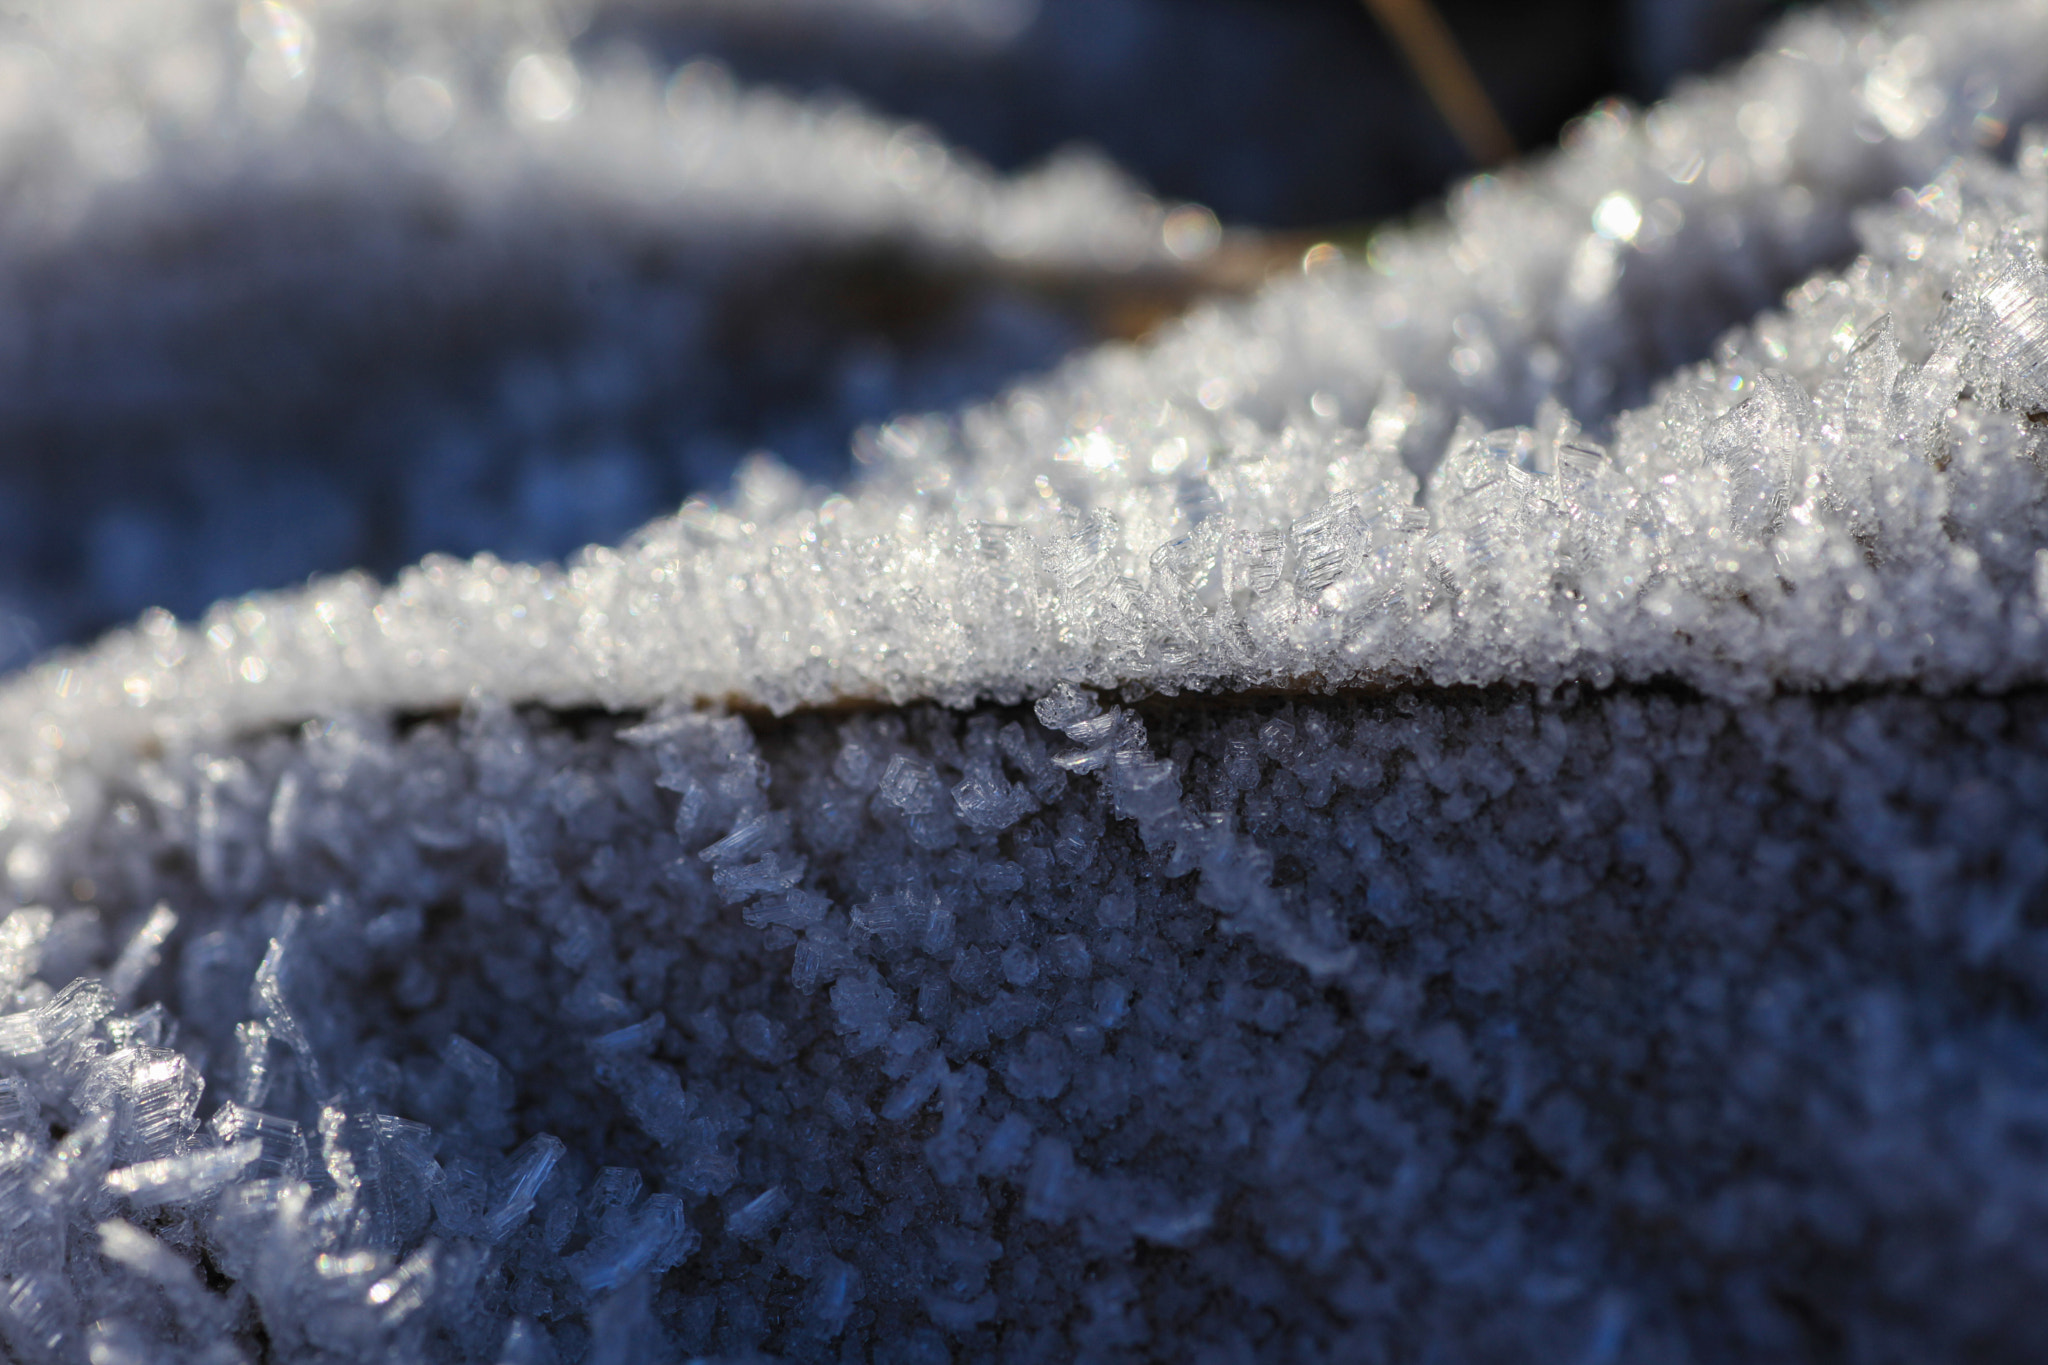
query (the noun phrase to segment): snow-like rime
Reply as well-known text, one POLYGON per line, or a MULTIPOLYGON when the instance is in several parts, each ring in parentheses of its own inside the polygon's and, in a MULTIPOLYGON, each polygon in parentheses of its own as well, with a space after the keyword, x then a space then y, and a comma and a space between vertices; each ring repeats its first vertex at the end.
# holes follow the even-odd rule
MULTIPOLYGON (((2048 7, 1938 4, 1876 25, 1801 18, 1742 69, 1647 112, 1595 109, 1554 159, 1461 189, 1445 223, 1381 235, 1360 263, 1321 247, 1247 305, 1199 312, 1150 347, 1102 350, 987 405, 874 428, 851 486, 828 494, 764 457, 731 490, 560 567, 432 558, 385 588, 358 576, 225 603, 190 626, 161 613, 0 690, 0 1345, 24 1360, 848 1361, 2028 1359, 2048 1265, 2048 675, 2048 135, 2011 129, 2048 95, 2048 7), (1716 342, 1711 332, 1849 245, 1862 253, 1716 342)), ((492 138, 594 115, 604 86, 548 52, 514 63, 492 138)), ((957 168, 984 247, 1046 201, 957 168)), ((1176 241, 1150 201, 1113 195, 1148 253, 1176 241)), ((845 175, 891 174, 897 137, 850 126, 881 150, 845 175)))

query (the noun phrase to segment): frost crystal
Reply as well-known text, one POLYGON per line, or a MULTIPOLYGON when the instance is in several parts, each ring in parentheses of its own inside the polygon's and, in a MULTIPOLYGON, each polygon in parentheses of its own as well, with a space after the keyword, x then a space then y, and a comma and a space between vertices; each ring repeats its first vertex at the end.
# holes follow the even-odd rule
MULTIPOLYGON (((869 433, 857 483, 829 496, 761 460, 732 489, 562 569, 432 559, 385 590, 356 578, 226 603, 190 628, 163 614, 0 690, 0 1343, 27 1360, 1174 1359, 2027 1359, 2036 1349, 2047 1221, 2048 935, 2048 778, 2048 140, 2026 133, 2011 166, 1953 150, 2041 94, 2048 10, 1962 2, 1869 27, 1801 18, 1766 55, 1645 115, 1596 109, 1555 160, 1462 190, 1447 225, 1384 236, 1358 267, 1320 250, 1244 309, 1203 312, 1147 350, 1112 349, 958 417, 900 418, 869 433), (1852 212, 1862 255, 1799 286, 1691 364, 1700 317, 1834 251, 1852 212)), ((595 115, 607 86, 538 49, 507 65, 519 137, 595 115)), ((339 47, 286 5, 255 6, 250 81, 285 92, 339 47)))
MULTIPOLYGON (((15 453, 0 475, 8 515, 0 542, 0 665, 20 665, 28 636, 79 638, 178 592, 180 608, 352 562, 394 569, 430 550, 489 549, 550 559, 619 535, 765 441, 813 472, 843 468, 846 433, 908 405, 954 406, 1057 359, 1091 333, 1041 282, 1110 276, 1170 285, 1202 253, 1168 230, 1207 210, 1158 203, 1097 155, 1077 151, 1001 177, 919 126, 890 121, 845 99, 742 86, 714 59, 657 71, 652 51, 618 43, 577 51, 568 9, 630 20, 637 4, 475 6, 455 0, 162 0, 141 12, 120 0, 32 0, 0 14, 0 155, 10 190, 1 214, 0 443, 15 453), (912 295, 899 326, 869 318, 878 281, 912 295)), ((972 29, 1006 7, 992 2, 894 8, 897 29, 972 29)), ((782 0, 783 25, 804 10, 861 5, 782 0)))
MULTIPOLYGON (((742 699, 776 710, 850 700, 1026 698, 1061 682, 1160 690, 1676 678, 1718 694, 1910 679, 1937 686, 2000 685, 2039 672, 2042 641, 2012 576, 2032 574, 2017 523, 2038 500, 2026 460, 2042 378, 2037 182, 1973 161, 1943 161, 1939 119, 1873 147, 1849 73, 1907 44, 1928 81, 2021 52, 2009 31, 2044 22, 2036 5, 1964 5, 1930 11, 1918 32, 1856 35, 1811 19, 1791 26, 1782 51, 1641 116, 1600 108, 1551 164, 1464 190, 1447 229, 1383 236, 1363 269, 1321 263, 1240 311, 1199 314, 1144 356, 1112 349, 960 418, 902 418, 871 433, 856 487, 822 500, 767 461, 744 470, 728 503, 693 502, 616 549, 592 549, 566 569, 432 558, 385 590, 353 577, 223 605, 196 628, 155 616, 81 665, 54 659, 4 703, 64 730, 67 714, 95 714, 94 736, 268 723, 368 705, 432 709, 479 691, 570 706, 742 699), (1672 334, 1668 319, 1704 294, 1741 287, 1763 252, 1803 261, 1831 250, 1855 196, 1924 167, 1939 173, 1905 206, 1859 219, 1866 256, 1846 273, 1815 279, 1720 347, 1714 364, 1673 374, 1650 405, 1604 416, 1699 339, 1672 334), (1615 193, 1650 207, 1631 238, 1613 236, 1615 193), (1457 410, 1536 423, 1492 432, 1447 420, 1457 410), (1586 254, 1613 253, 1613 280, 1585 293, 1586 254), (1921 459, 1899 465, 1903 422, 1921 459)), ((2025 67, 2002 76, 2000 99, 2019 103, 2045 77, 2025 67)))

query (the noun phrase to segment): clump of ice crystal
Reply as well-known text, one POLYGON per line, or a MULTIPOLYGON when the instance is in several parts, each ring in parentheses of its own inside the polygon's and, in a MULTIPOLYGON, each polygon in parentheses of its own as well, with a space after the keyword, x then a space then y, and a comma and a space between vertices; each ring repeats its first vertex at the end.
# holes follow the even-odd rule
MULTIPOLYGON (((1154 690, 1679 680, 1717 695, 1894 682, 1996 687, 2039 676, 2045 655, 2033 575, 2041 514, 2048 278, 2039 253, 2044 173, 2032 142, 2019 169, 1955 160, 1909 202, 1864 220, 1865 255, 1843 274, 1817 278, 1663 385, 1654 404, 1620 414, 1598 440, 1549 399, 1531 428, 1457 427, 1420 485, 1403 460, 1427 402, 1391 376, 1356 423, 1308 407, 1273 431, 1204 391, 1251 379, 1223 363, 1276 365, 1283 342, 1255 330, 1260 312, 1227 323, 1250 333, 1184 403, 1182 364, 1223 317, 1198 322, 1151 354, 1111 351, 959 418, 902 418, 863 438, 864 479, 849 493, 819 499, 771 459, 748 464, 725 505, 694 501, 616 549, 594 548, 564 569, 432 558, 385 590, 357 577, 222 605, 193 628, 157 615, 83 659, 49 661, 1 703, 62 729, 72 714, 95 718, 69 745, 202 725, 251 725, 366 705, 431 709, 481 691, 566 706, 739 698, 774 710, 845 701, 1024 699, 1059 683, 1154 690)), ((1274 292, 1332 325, 1347 309, 1311 283, 1274 292)))
MULTIPOLYGON (((546 561, 619 537, 765 445, 810 479, 843 474, 848 432, 903 411, 952 410, 1051 364, 1097 334, 1071 283, 1173 277, 1217 242, 1213 217, 1152 201, 1097 158, 1071 156, 1000 178, 922 128, 884 120, 845 100, 745 87, 714 61, 670 62, 663 25, 802 29, 807 41, 916 30, 945 48, 1022 11, 994 4, 589 5, 38 0, 0 18, 0 297, 0 666, 90 635, 151 605, 194 615, 216 599, 350 565, 386 575, 432 551, 546 561)), ((1365 269, 1328 268, 1268 295, 1247 318, 1200 320, 1158 352, 1139 391, 1081 376, 1048 397, 1065 436, 1086 437, 1092 413, 1171 402, 1205 420, 1244 417, 1269 434, 1315 411, 1358 426, 1395 374, 1422 400, 1400 444, 1412 469, 1434 460, 1461 409, 1493 426, 1528 421, 1549 394, 1590 422, 1644 400, 1649 382, 1849 248, 1848 213, 2042 111, 2041 16, 2025 3, 1983 0, 1934 21, 1796 23, 1732 78, 1684 92, 1646 118, 1597 109, 1549 168, 1475 180, 1452 203, 1450 230, 1384 235, 1365 269)), ((1117 29, 1099 1, 1076 34, 1117 29)), ((1043 83, 1020 67, 984 83, 1043 83)))
POLYGON ((855 487, 820 497, 777 464, 567 569, 432 560, 384 591, 360 578, 226 604, 189 629, 164 614, 0 692, 7 911, 0 932, 0 1343, 25 1359, 818 1360, 2021 1360, 2036 1351, 2048 1221, 2048 840, 2035 813, 2047 797, 2048 138, 2021 137, 2013 166, 1955 157, 1858 221, 1863 256, 1806 284, 1630 409, 1604 416, 1660 325, 1754 258, 1673 220, 1762 231, 1797 204, 1843 218, 1864 182, 1929 156, 1981 68, 2021 91, 2040 5, 1950 5, 1872 30, 1806 19, 1782 53, 1632 123, 1608 109, 1549 167, 1466 194, 1464 217, 1211 315, 1146 351, 1111 351, 959 418, 902 419, 872 433, 855 487), (1536 407, 1532 427, 1443 417, 1536 407))
POLYGON ((22 634, 62 642, 161 604, 194 613, 216 598, 355 564, 389 572, 431 550, 554 558, 625 533, 764 442, 818 475, 843 471, 847 434, 904 406, 956 406, 1053 362, 1095 334, 1056 288, 1078 276, 1169 278, 1214 246, 1214 218, 1154 201, 1099 157, 1077 151, 1001 178, 922 127, 886 120, 846 99, 743 87, 715 60, 668 67, 630 43, 578 53, 551 6, 67 1, 15 7, 0 20, 0 293, 0 388, 0 664, 25 662, 22 634))

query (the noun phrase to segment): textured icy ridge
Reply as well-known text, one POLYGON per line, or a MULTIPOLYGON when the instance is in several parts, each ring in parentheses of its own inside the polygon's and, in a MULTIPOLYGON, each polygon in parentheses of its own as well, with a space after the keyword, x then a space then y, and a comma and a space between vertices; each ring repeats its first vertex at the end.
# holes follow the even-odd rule
POLYGON ((252 2, 36 2, 0 17, 0 297, 0 508, 16 509, 0 545, 0 666, 11 668, 54 641, 82 641, 155 605, 195 615, 216 599, 355 566, 386 576, 432 551, 548 560, 616 539, 729 471, 740 452, 768 443, 799 468, 843 471, 849 433, 904 409, 960 407, 1050 364, 1099 335, 1081 295, 1172 300, 1217 266, 1220 234, 1207 210, 1159 203, 1099 156, 1075 151, 1013 176, 998 175, 924 127, 882 117, 844 98, 744 87, 713 60, 673 68, 650 47, 621 37, 574 48, 562 24, 607 6, 252 2))
MULTIPOLYGON (((476 690, 571 703, 727 695, 780 708, 842 697, 1020 695, 1061 679, 1149 686, 1656 671, 1672 662, 1620 637, 1475 644, 1477 667, 1402 625, 1442 576, 1419 551, 1401 468, 1433 465, 1459 409, 1496 421, 1526 419, 1548 393, 1593 418, 1706 341, 1700 330, 1765 304, 1771 283, 1841 249, 1851 206, 1924 174, 2039 104, 2048 6, 1987 1, 1912 11, 1874 27, 1812 17, 1787 26, 1773 51, 1638 118, 1616 106, 1589 115, 1564 154, 1533 171, 1477 180, 1454 199, 1448 226, 1383 236, 1360 269, 1315 254, 1306 279, 1274 287, 1246 311, 1202 314, 1145 354, 1110 353, 957 423, 899 422, 873 443, 879 468, 846 500, 817 500, 763 472, 728 515, 697 511, 568 571, 433 562, 387 593, 351 581, 235 606, 194 634, 155 623, 89 665, 53 665, 11 703, 61 717, 110 698, 161 730, 289 718, 334 706, 443 704, 476 690), (1375 626, 1364 595, 1403 603, 1375 626)), ((215 72, 208 81, 151 77, 145 157, 79 203, 172 205, 207 190, 209 158, 290 183, 330 160, 438 180, 483 204, 560 179, 540 196, 643 213, 689 185, 694 219, 753 213, 776 183, 859 229, 935 242, 953 230, 929 208, 986 194, 851 112, 824 119, 695 79, 674 86, 667 120, 650 79, 629 69, 587 79, 558 63, 560 36, 508 13, 473 67, 412 71, 468 12, 423 10, 395 31, 375 6, 324 17, 270 5, 223 49, 224 7, 164 11, 153 31, 49 12, 73 64, 35 75, 90 91, 106 72, 158 60, 215 72), (691 151, 752 127, 762 166, 729 201, 691 151), (403 120, 412 78, 437 82, 454 120, 426 150, 387 129, 403 120), (243 92, 218 79, 237 42, 248 48, 243 92), (500 65, 523 52, 540 64, 496 94, 500 65), (584 104, 574 118, 539 120, 549 92, 584 104), (939 193, 933 165, 967 188, 939 193)), ((75 122, 98 106, 83 97, 24 105, 6 130, 27 164, 79 178, 91 165, 54 149, 95 144, 75 122)), ((1128 218, 1098 194, 1052 213, 1048 251, 1095 249, 1080 224, 1128 218)), ((1034 216, 1012 204, 987 221, 1011 231, 1034 216)), ((1131 242, 1160 242, 1141 212, 1131 242)))
POLYGON ((1155 690, 1679 679, 1715 695, 1885 682, 1994 689, 2042 677, 2048 661, 2034 570, 2043 539, 2048 284, 2039 249, 2047 158, 2033 139, 2014 170, 1956 161, 1922 191, 1864 221, 1866 255, 1842 275, 1817 278, 1615 424, 1610 443, 1594 443, 1553 403, 1535 428, 1456 430, 1421 495, 1401 456, 1422 404, 1391 381, 1358 425, 1311 412, 1273 436, 1234 412, 1159 400, 1152 373, 1174 353, 1106 353, 1070 374, 958 419, 899 420, 872 436, 861 485, 823 500, 766 460, 744 469, 729 506, 694 503, 615 550, 594 548, 566 569, 432 559, 385 591, 358 577, 220 606, 195 628, 158 615, 82 657, 53 660, 15 683, 0 704, 30 748, 13 765, 20 774, 90 751, 363 707, 431 709, 476 693, 569 706, 730 699, 779 711, 842 700, 1019 699, 1063 683, 1155 690))
POLYGON ((209 203, 311 189, 364 206, 411 199, 447 215, 503 218, 569 205, 586 220, 651 220, 740 258, 796 237, 856 244, 880 241, 921 256, 1055 268, 1168 266, 1180 260, 1160 235, 1165 210, 1103 160, 1081 154, 1006 180, 917 126, 889 122, 847 99, 806 101, 775 90, 741 90, 714 60, 658 74, 649 56, 628 46, 584 68, 570 55, 567 11, 552 5, 477 8, 457 3, 237 4, 227 0, 172 0, 139 17, 114 0, 78 3, 18 6, 0 50, 0 139, 18 195, 4 238, 8 255, 32 256, 88 229, 114 236, 224 210, 209 203))

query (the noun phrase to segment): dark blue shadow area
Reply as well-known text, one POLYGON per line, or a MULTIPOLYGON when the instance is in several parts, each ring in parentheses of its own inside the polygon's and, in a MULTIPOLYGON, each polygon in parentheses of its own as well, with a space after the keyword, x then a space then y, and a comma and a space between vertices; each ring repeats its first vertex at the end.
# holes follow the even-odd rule
MULTIPOLYGON (((990 0, 980 8, 988 24, 1016 23, 1016 31, 909 34, 886 6, 849 7, 832 22, 794 22, 789 5, 672 6, 646 1, 607 7, 581 41, 588 51, 627 41, 675 61, 714 55, 744 78, 803 90, 842 89, 895 116, 926 121, 954 143, 1007 170, 1029 165, 1070 141, 1093 143, 1161 194, 1204 202, 1230 222, 1299 228, 1399 214, 1474 168, 1361 0, 990 0)), ((1744 50, 1779 0, 1440 0, 1438 8, 1523 148, 1548 145, 1564 121, 1616 90, 1652 98, 1681 73, 1706 69, 1744 50)))
POLYGON ((751 262, 652 241, 544 231, 495 242, 399 228, 385 245, 388 275, 344 252, 331 265, 335 288, 321 289, 319 264, 300 260, 274 274, 226 259, 261 241, 287 255, 318 239, 317 205, 245 201, 219 209, 235 228, 148 254, 104 242, 42 263, 24 306, 44 338, 37 384, 15 385, 0 403, 0 506, 10 550, 0 556, 0 663, 18 664, 44 646, 83 639, 152 605, 190 616, 221 598, 357 566, 385 576, 431 552, 559 560, 585 544, 613 542, 694 492, 720 490, 743 454, 764 448, 821 484, 844 477, 853 430, 901 411, 955 409, 1052 365, 1096 335, 1076 301, 982 279, 940 275, 895 256, 785 253, 751 262), (214 286, 183 308, 164 297, 189 278, 214 286), (126 326, 68 327, 97 302, 126 326), (239 298, 219 292, 225 280, 242 280, 239 298))

